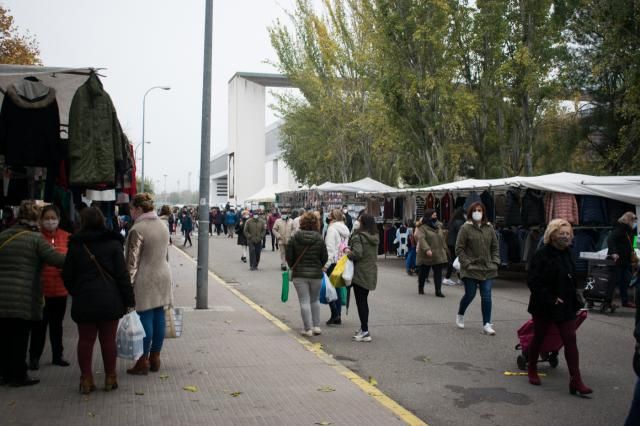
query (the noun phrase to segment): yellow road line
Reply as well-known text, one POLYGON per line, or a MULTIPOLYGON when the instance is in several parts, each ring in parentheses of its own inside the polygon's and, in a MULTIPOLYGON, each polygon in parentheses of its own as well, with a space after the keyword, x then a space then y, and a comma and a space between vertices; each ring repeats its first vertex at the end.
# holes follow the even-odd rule
MULTIPOLYGON (((212 271, 208 271, 209 275, 229 291, 256 311, 266 318, 276 326, 291 335, 308 350, 313 353, 324 362, 333 368, 357 386, 364 392, 383 406, 391 411, 403 421, 407 424, 413 426, 429 426, 423 421, 364 379, 343 365, 325 351, 321 349, 321 344, 317 343, 315 344, 297 335, 292 329, 276 317, 254 302, 248 297, 235 288, 231 286, 212 271)), ((184 251, 174 247, 177 250, 193 263, 197 261, 184 251)))

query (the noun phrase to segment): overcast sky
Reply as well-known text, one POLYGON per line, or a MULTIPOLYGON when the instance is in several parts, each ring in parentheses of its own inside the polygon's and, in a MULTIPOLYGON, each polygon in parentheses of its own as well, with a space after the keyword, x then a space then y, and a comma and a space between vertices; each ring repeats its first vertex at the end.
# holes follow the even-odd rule
MULTIPOLYGON (((181 189, 188 189, 188 173, 192 172, 190 189, 197 190, 200 160, 201 101, 205 0, 108 0, 0 0, 1 4, 10 9, 16 24, 23 32, 28 30, 38 41, 44 66, 105 67, 103 82, 114 102, 123 128, 136 145, 142 138, 142 101, 145 90, 156 85, 172 86, 170 91, 154 90, 147 96, 145 138, 153 143, 145 147, 145 175, 159 182, 158 193, 165 187, 163 174, 167 174, 167 191, 175 190, 179 179, 181 189)), ((265 60, 275 61, 276 56, 270 44, 267 29, 277 18, 289 22, 284 11, 293 9, 294 0, 214 0, 213 25, 213 78, 212 155, 225 149, 227 145, 227 82, 236 71, 277 72, 265 60)), ((268 125, 277 119, 272 112, 266 111, 268 125)))

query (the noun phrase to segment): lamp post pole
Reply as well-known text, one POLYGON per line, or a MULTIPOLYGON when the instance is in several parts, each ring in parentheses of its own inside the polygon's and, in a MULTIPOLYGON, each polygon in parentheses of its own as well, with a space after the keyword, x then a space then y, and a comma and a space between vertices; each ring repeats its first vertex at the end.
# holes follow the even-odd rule
POLYGON ((199 181, 199 225, 198 246, 196 296, 196 309, 208 309, 208 304, 209 243, 207 230, 209 223, 209 193, 211 126, 212 57, 213 0, 206 0, 205 9, 204 52, 202 109, 200 166, 199 181))
POLYGON ((143 97, 143 105, 142 128, 142 139, 141 168, 141 185, 140 192, 144 192, 145 181, 144 180, 144 156, 145 150, 144 146, 145 136, 145 126, 146 104, 146 98, 149 93, 150 92, 155 89, 170 90, 170 87, 166 86, 155 86, 148 89, 145 93, 143 97))

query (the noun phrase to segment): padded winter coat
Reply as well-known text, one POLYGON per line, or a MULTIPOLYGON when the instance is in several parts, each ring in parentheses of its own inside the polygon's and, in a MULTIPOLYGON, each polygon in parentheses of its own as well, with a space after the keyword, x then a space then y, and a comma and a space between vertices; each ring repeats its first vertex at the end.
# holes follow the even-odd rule
POLYGON ((457 240, 455 249, 456 255, 459 259, 461 267, 460 274, 462 278, 469 278, 483 281, 497 277, 498 266, 500 263, 499 250, 497 238, 495 231, 492 225, 488 223, 479 225, 474 225, 471 221, 467 221, 460 229, 457 240))
POLYGON ((437 265, 447 263, 448 258, 447 253, 447 249, 442 224, 438 221, 434 228, 428 224, 420 224, 415 230, 414 235, 417 242, 416 261, 416 265, 437 265), (427 253, 430 249, 433 255, 428 257, 427 253))
POLYGON ((349 229, 347 227, 343 222, 331 222, 328 227, 325 237, 325 241, 328 253, 328 259, 324 267, 329 268, 331 264, 333 264, 337 262, 341 256, 339 248, 341 242, 347 243, 349 239, 350 235, 349 229))
MULTIPOLYGON (((61 269, 53 266, 44 265, 41 276, 44 297, 63 297, 69 295, 64 285, 61 273, 61 269)), ((51 243, 55 250, 60 253, 66 254, 70 235, 69 233, 61 229, 56 229, 56 231, 52 233, 47 231, 42 231, 43 236, 47 242, 51 243)))
POLYGON ((531 291, 528 312, 552 321, 565 321, 575 319, 576 313, 581 307, 576 296, 577 281, 575 275, 575 266, 569 249, 560 250, 550 245, 544 245, 533 257, 528 273, 527 284, 531 291), (555 303, 558 298, 562 299, 563 303, 555 303))
POLYGON ((0 233, 0 318, 14 318, 26 320, 37 321, 42 319, 43 297, 40 279, 43 262, 60 268, 64 263, 65 256, 57 251, 48 243, 44 239, 40 233, 34 231, 27 225, 18 224, 0 233))
POLYGON ((287 245, 289 241, 292 236, 293 230, 293 220, 289 218, 286 221, 282 218, 278 218, 275 222, 272 229, 274 234, 280 243, 287 245))
POLYGON ((352 283, 371 291, 375 290, 377 286, 377 258, 379 239, 379 235, 373 235, 363 231, 357 231, 352 236, 349 244, 351 250, 347 257, 354 262, 354 274, 352 283))
POLYGON ((251 217, 253 218, 248 219, 244 227, 244 234, 249 244, 253 243, 254 244, 260 243, 266 234, 266 227, 263 221, 256 217, 251 217))
POLYGON ((325 243, 319 233, 315 231, 303 230, 299 230, 289 241, 286 247, 286 259, 287 263, 292 270, 292 277, 311 278, 322 278, 322 269, 328 258, 327 249, 325 243), (300 259, 295 267, 293 266, 300 256, 300 259))
POLYGON ((123 134, 118 121, 115 108, 110 98, 96 74, 92 73, 85 83, 77 89, 72 101, 69 113, 69 141, 70 183, 76 185, 89 186, 101 184, 114 185, 116 176, 116 168, 124 169, 125 149, 126 138, 123 134))
POLYGON ((539 191, 527 189, 522 201, 522 210, 521 214, 522 218, 522 224, 526 226, 544 225, 545 221, 544 200, 544 195, 539 191))
POLYGON ((133 290, 125 264, 123 249, 123 239, 120 234, 109 231, 82 231, 70 238, 69 248, 63 270, 63 275, 65 286, 72 297, 71 317, 77 323, 117 320, 126 313, 126 308, 135 306, 133 290), (91 258, 88 249, 95 258, 95 262, 91 258))
POLYGON ((632 243, 634 236, 632 228, 625 224, 620 222, 616 222, 612 231, 607 239, 608 255, 618 254, 619 258, 617 262, 618 265, 627 266, 631 265, 633 247, 632 243))

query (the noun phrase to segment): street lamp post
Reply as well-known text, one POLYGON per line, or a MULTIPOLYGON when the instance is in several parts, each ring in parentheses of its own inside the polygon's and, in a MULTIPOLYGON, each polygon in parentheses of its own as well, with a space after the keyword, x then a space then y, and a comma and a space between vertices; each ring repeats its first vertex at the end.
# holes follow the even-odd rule
MULTIPOLYGON (((170 86, 155 86, 148 89, 145 93, 143 97, 143 117, 142 126, 142 141, 145 141, 145 123, 146 101, 146 97, 148 93, 155 89, 170 90, 170 86)), ((141 166, 141 188, 140 192, 144 192, 144 184, 145 186, 144 177, 144 151, 145 153, 144 145, 146 144, 142 143, 141 166)))

